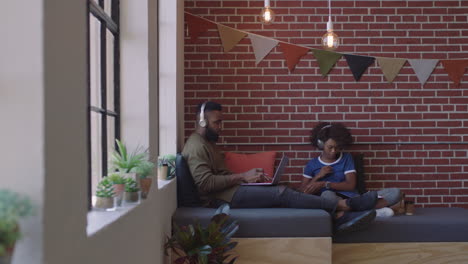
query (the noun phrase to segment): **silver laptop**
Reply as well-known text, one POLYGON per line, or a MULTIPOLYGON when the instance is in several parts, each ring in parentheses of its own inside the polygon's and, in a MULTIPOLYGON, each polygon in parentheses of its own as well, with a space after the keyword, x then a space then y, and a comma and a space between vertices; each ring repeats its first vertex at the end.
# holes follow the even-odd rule
POLYGON ((284 172, 285 168, 288 163, 289 159, 286 155, 283 155, 281 160, 279 164, 272 180, 272 182, 251 183, 243 183, 240 185, 255 186, 270 186, 277 185, 280 181, 281 177, 284 172))

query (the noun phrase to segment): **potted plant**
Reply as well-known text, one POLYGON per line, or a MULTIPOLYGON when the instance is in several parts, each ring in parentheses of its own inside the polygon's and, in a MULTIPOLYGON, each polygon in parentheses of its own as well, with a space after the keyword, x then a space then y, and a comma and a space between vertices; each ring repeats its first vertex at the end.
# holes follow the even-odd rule
POLYGON ((139 189, 137 185, 137 182, 132 178, 125 178, 125 185, 124 200, 125 202, 132 203, 139 202, 139 197, 140 197, 139 193, 139 189))
POLYGON ((100 209, 111 210, 115 209, 114 201, 114 197, 115 193, 114 190, 114 186, 113 184, 108 177, 105 177, 98 183, 96 193, 96 197, 95 208, 100 209))
POLYGON ((111 158, 111 165, 112 163, 111 169, 118 172, 122 174, 123 177, 132 177, 136 178, 135 175, 125 175, 131 173, 132 173, 132 169, 136 168, 146 159, 147 153, 139 146, 132 152, 128 154, 127 147, 120 140, 116 139, 117 149, 112 153, 111 158))
POLYGON ((122 197, 125 189, 125 178, 120 175, 117 173, 112 173, 108 176, 107 177, 112 184, 114 189, 114 195, 116 198, 116 200, 117 206, 121 206, 122 201, 122 197))
POLYGON ((205 228, 198 223, 191 225, 180 227, 174 224, 174 231, 172 237, 168 237, 165 246, 165 253, 167 256, 170 250, 177 255, 174 263, 181 264, 185 263, 194 264, 222 264, 226 263, 231 264, 238 258, 228 253, 237 245, 237 242, 230 242, 232 235, 237 231, 239 227, 236 221, 229 219, 229 204, 223 204, 217 209, 215 214, 211 219, 209 225, 205 228))
POLYGON ((160 156, 158 159, 158 178, 161 180, 167 180, 172 178, 175 177, 175 164, 176 156, 172 154, 165 154, 167 155, 160 156))
POLYGON ((141 191, 141 196, 142 198, 146 198, 149 192, 151 185, 152 181, 152 177, 148 177, 152 174, 155 164, 148 160, 144 160, 139 166, 135 167, 132 171, 136 173, 139 180, 141 191))
POLYGON ((21 236, 20 228, 18 223, 21 218, 31 215, 33 211, 32 203, 27 197, 19 195, 18 193, 5 189, 0 189, 0 263, 5 264, 11 263, 11 257, 13 253, 16 242, 21 236))

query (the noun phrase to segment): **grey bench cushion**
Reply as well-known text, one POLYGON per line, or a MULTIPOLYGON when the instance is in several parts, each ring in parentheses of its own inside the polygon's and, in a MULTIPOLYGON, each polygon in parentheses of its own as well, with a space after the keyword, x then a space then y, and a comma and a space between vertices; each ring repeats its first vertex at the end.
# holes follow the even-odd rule
POLYGON ((341 243, 392 242, 468 242, 468 210, 461 208, 416 208, 413 216, 400 215, 388 218, 378 218, 368 229, 352 233, 334 237, 332 242, 341 243))
MULTIPOLYGON (((331 237, 332 233, 332 224, 331 217, 326 211, 317 209, 302 209, 280 208, 258 208, 256 209, 231 209, 230 214, 232 218, 237 220, 239 224, 239 230, 235 236, 238 237, 331 237)), ((193 223, 197 218, 199 223, 206 226, 216 209, 208 208, 187 208, 183 207, 177 209, 173 217, 173 221, 178 225, 187 225, 193 223)))

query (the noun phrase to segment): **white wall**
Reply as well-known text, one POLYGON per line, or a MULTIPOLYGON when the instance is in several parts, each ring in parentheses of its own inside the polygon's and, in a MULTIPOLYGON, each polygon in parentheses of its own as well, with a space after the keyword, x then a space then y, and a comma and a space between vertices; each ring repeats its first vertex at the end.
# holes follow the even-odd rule
MULTIPOLYGON (((88 163, 87 158, 87 82, 86 45, 87 37, 86 0, 43 0, 30 3, 27 9, 23 9, 24 4, 11 1, 5 2, 0 11, 0 34, 4 37, 0 45, 0 113, 2 123, 1 144, 7 147, 0 157, 0 163, 4 169, 0 177, 0 184, 29 194, 38 205, 38 214, 21 226, 26 234, 15 252, 14 264, 35 263, 59 264, 104 263, 122 264, 133 263, 162 263, 164 259, 162 249, 165 236, 170 231, 170 218, 176 206, 174 183, 161 190, 153 188, 149 198, 136 208, 120 219, 91 237, 87 237, 86 232, 88 163)), ((131 64, 129 68, 123 67, 122 91, 129 94, 123 105, 123 124, 132 127, 121 131, 130 148, 138 143, 150 146, 150 153, 158 155, 158 115, 157 71, 156 54, 154 45, 157 41, 155 19, 157 12, 157 0, 122 0, 122 63, 131 64)), ((183 19, 183 13, 177 14, 177 9, 166 9, 165 13, 171 13, 177 20, 165 25, 175 32, 183 19)), ((169 96, 168 100, 179 101, 174 97, 181 91, 169 96)), ((175 72, 170 76, 181 79, 180 72, 175 72)), ((183 58, 179 55, 177 65, 183 65, 183 58)), ((182 43, 174 43, 170 45, 181 47, 182 43)), ((178 0, 180 10, 183 0, 178 0)), ((174 0, 159 0, 164 3, 174 0)))
POLYGON ((148 0, 140 1, 121 1, 120 5, 121 9, 121 47, 121 136, 125 143, 130 147, 136 147, 137 145, 148 146, 149 132, 149 81, 148 54, 149 50, 148 33, 148 0))
POLYGON ((183 51, 184 37, 183 32, 184 28, 183 1, 174 1, 164 0, 159 2, 159 47, 160 51, 159 58, 160 71, 159 80, 159 109, 161 118, 159 124, 159 128, 160 154, 174 154, 178 151, 181 151, 181 147, 183 140, 183 114, 184 110, 183 106, 184 64, 183 51), (179 16, 173 14, 178 12, 179 16))
POLYGON ((44 81, 42 64, 43 58, 42 31, 43 9, 41 1, 29 1, 27 9, 22 1, 3 1, 0 10, 0 118, 1 123, 0 142, 2 149, 0 153, 0 166, 2 170, 0 177, 0 188, 8 188, 27 195, 33 200, 37 207, 37 212, 35 216, 28 219, 21 224, 21 229, 26 236, 17 244, 13 263, 38 263, 42 258, 42 242, 42 217, 44 178, 44 107, 44 81))

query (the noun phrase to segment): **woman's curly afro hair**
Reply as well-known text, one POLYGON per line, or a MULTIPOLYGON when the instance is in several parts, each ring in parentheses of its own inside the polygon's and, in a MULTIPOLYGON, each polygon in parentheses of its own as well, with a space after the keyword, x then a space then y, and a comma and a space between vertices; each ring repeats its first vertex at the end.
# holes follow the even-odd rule
POLYGON ((346 126, 341 123, 336 123, 320 122, 315 126, 311 132, 310 138, 312 145, 318 148, 318 142, 319 138, 323 143, 332 138, 337 143, 338 147, 343 148, 348 146, 353 143, 353 139, 352 135, 350 131, 346 126))

